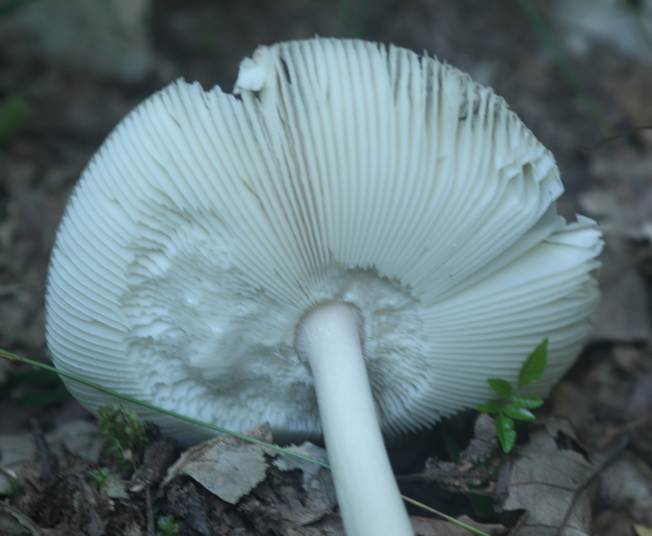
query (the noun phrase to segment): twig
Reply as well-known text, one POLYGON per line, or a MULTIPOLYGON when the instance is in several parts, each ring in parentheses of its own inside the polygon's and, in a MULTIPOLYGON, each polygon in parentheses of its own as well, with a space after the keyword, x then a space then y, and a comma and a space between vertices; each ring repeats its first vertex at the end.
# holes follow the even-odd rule
POLYGON ((612 442, 614 438, 633 431, 652 420, 652 411, 649 412, 631 421, 627 422, 620 426, 613 428, 606 433, 600 444, 603 448, 612 442))
POLYGON ((615 141, 629 137, 638 132, 648 130, 652 130, 652 125, 639 125, 625 131, 607 136, 592 145, 588 146, 581 145, 578 148, 580 152, 589 154, 601 149, 605 146, 614 142, 615 141))

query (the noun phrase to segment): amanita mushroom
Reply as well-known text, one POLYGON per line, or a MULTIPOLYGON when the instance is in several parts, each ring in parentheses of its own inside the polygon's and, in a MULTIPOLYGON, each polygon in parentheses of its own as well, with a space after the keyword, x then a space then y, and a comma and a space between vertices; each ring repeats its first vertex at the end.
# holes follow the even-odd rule
MULTIPOLYGON (((388 462, 381 433, 393 435, 431 425, 441 418, 489 399, 487 377, 514 379, 525 356, 544 337, 549 337, 549 363, 541 390, 546 391, 570 365, 590 328, 589 318, 599 296, 593 273, 602 242, 596 223, 583 217, 568 225, 556 212, 555 202, 563 189, 553 157, 497 95, 450 66, 400 48, 352 40, 314 39, 259 48, 251 59, 243 60, 234 95, 178 81, 150 98, 122 121, 90 162, 74 192, 58 233, 50 267, 47 298, 47 340, 57 367, 132 396, 227 428, 246 430, 265 420, 285 440, 324 433, 345 527, 351 535, 411 534, 410 525, 388 462)), ((143 415, 187 443, 201 436, 197 431, 158 415, 143 415)), ((68 388, 92 410, 107 402, 103 394, 72 383, 68 388)))

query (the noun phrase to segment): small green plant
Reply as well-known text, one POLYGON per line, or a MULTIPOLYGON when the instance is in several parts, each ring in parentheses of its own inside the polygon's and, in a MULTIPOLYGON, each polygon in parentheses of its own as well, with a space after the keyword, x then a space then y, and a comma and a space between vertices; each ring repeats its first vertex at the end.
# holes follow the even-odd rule
POLYGON ((100 491, 106 487, 109 474, 109 469, 105 467, 99 467, 101 468, 92 469, 88 471, 88 475, 92 483, 95 485, 96 489, 100 491))
POLYGON ((133 411, 118 405, 108 405, 99 410, 99 426, 100 434, 103 440, 102 456, 107 460, 115 464, 119 470, 126 471, 133 468, 135 462, 142 453, 147 443, 147 432, 144 424, 133 411))
POLYGON ((157 523, 157 528, 158 528, 156 536, 176 536, 178 533, 178 526, 176 521, 173 516, 167 515, 158 518, 157 523))
POLYGON ((477 407, 479 411, 493 415, 495 419, 496 433, 503 452, 510 453, 516 440, 515 420, 534 421, 536 416, 530 411, 543 405, 543 400, 539 397, 520 394, 519 390, 541 379, 547 365, 548 339, 546 338, 530 353, 520 369, 516 388, 508 380, 497 378, 490 378, 486 381, 498 398, 477 407))

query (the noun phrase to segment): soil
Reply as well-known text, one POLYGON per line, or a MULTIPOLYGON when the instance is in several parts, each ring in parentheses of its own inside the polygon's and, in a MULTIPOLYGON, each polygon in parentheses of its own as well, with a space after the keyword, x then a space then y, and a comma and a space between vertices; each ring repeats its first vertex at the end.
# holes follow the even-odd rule
MULTIPOLYGON (((140 101, 178 77, 231 89, 239 62, 259 44, 318 35, 378 40, 429 52, 495 88, 557 158, 567 191, 558 204, 563 215, 586 214, 601 221, 607 242, 601 276, 603 299, 592 336, 575 365, 537 413, 537 422, 520 428, 516 449, 506 457, 485 430, 493 425, 471 412, 446 421, 430 431, 414 435, 393 455, 403 493, 451 515, 475 522, 488 534, 594 534, 599 535, 652 534, 652 217, 652 45, 652 2, 616 0, 552 2, 535 1, 355 0, 326 3, 315 0, 254 1, 149 0, 70 0, 65 7, 45 0, 0 1, 0 348, 47 362, 43 308, 47 266, 54 235, 70 193, 86 163, 116 123, 140 101)), ((264 478, 231 503, 184 472, 163 480, 182 449, 148 429, 148 443, 133 455, 127 470, 107 458, 95 419, 70 397, 58 378, 42 371, 0 360, 0 535, 86 535, 342 534, 329 480, 324 475, 317 493, 306 489, 307 468, 279 469, 275 455, 264 453, 264 478), (106 469, 110 486, 93 472, 106 469)), ((419 534, 458 534, 459 529, 416 507, 409 507, 419 534)))

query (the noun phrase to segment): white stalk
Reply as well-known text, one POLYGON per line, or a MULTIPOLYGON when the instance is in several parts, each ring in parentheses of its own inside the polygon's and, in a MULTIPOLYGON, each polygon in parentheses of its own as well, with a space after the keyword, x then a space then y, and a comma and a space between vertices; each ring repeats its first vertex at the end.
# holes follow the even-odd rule
POLYGON ((395 536, 413 536, 413 530, 391 468, 380 429, 375 406, 363 357, 359 332, 360 320, 358 312, 353 306, 342 303, 330 303, 319 306, 309 313, 300 325, 297 340, 298 352, 308 360, 313 373, 324 436, 340 509, 346 532, 350 536, 376 536, 384 534, 395 536))

